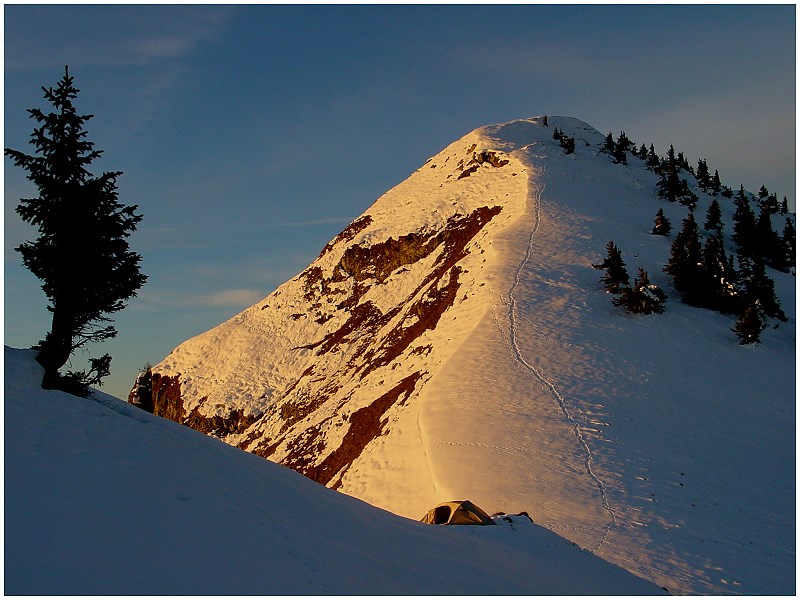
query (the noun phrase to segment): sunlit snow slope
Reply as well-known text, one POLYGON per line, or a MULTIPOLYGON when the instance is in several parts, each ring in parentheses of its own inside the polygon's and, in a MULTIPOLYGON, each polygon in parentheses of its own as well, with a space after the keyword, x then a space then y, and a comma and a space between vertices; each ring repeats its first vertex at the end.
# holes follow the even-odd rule
POLYGON ((5 513, 4 592, 9 595, 335 595, 462 594, 662 594, 658 587, 605 562, 522 518, 493 527, 438 527, 410 521, 329 490, 293 472, 151 415, 97 391, 89 400, 38 387, 43 373, 32 352, 5 348, 5 513))
MULTIPOLYGON (((397 513, 417 518, 438 501, 467 497, 489 511, 529 511, 535 521, 607 559, 678 593, 793 593, 795 574, 795 434, 795 290, 791 275, 769 271, 789 321, 765 332, 760 346, 739 346, 731 330, 733 318, 681 304, 663 271, 672 239, 649 235, 657 209, 662 207, 677 230, 688 209, 656 198, 656 177, 635 157, 622 166, 600 151, 604 136, 575 118, 550 117, 547 127, 541 117, 482 128, 451 144, 382 198, 325 248, 317 261, 262 302, 207 333, 185 343, 154 368, 139 400, 156 412, 218 436, 228 442, 287 465, 320 482, 397 513), (641 265, 670 296, 663 315, 633 316, 612 305, 591 265, 603 259, 609 239, 619 245, 632 276, 641 265), (568 156, 553 138, 553 126, 576 139, 576 152, 568 156)), ((721 197, 726 233, 731 233, 733 203, 721 197)), ((712 198, 695 189, 700 199, 696 213, 701 221, 712 198)))

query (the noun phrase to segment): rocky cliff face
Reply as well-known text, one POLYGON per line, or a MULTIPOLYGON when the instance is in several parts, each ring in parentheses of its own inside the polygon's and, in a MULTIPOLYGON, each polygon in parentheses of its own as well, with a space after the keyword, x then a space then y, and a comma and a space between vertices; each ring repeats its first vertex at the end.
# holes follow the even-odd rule
POLYGON ((525 166, 479 130, 458 141, 425 163, 413 176, 386 194, 323 248, 315 262, 264 300, 216 328, 179 346, 163 361, 140 376, 128 400, 152 412, 220 438, 243 449, 284 464, 325 485, 339 489, 347 473, 376 439, 392 435, 393 427, 418 395, 420 390, 468 333, 470 322, 493 302, 481 279, 491 275, 493 237, 523 212, 528 189, 525 166), (465 325, 442 333, 441 324, 461 319, 465 325))

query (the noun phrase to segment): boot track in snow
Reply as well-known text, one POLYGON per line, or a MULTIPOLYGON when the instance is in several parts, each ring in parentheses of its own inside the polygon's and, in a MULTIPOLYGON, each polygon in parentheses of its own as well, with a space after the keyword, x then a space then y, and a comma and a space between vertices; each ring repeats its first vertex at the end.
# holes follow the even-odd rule
POLYGON ((541 217, 541 198, 546 186, 546 172, 542 166, 541 177, 544 181, 534 192, 535 198, 533 207, 534 223, 527 242, 526 253, 517 268, 508 295, 509 342, 515 358, 525 369, 529 371, 543 384, 559 407, 560 411, 573 428, 574 433, 585 454, 584 464, 587 474, 597 486, 602 499, 603 508, 610 514, 610 521, 606 524, 604 532, 600 540, 590 552, 596 553, 606 540, 609 533, 616 524, 617 520, 615 510, 611 507, 605 484, 593 470, 594 456, 582 432, 578 422, 572 413, 572 408, 560 392, 557 386, 539 370, 525 359, 518 343, 517 336, 517 306, 514 293, 520 282, 522 273, 531 258, 534 237, 539 229, 541 217))

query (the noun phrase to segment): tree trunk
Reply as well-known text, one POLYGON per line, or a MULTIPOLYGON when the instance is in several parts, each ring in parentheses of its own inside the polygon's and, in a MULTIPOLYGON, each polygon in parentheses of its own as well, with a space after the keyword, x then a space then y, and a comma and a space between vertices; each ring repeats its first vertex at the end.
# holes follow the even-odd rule
POLYGON ((47 335, 41 346, 36 359, 43 367, 45 371, 42 383, 43 389, 57 389, 59 378, 59 369, 68 361, 72 351, 72 337, 73 331, 69 325, 72 320, 61 310, 54 308, 51 330, 47 335))

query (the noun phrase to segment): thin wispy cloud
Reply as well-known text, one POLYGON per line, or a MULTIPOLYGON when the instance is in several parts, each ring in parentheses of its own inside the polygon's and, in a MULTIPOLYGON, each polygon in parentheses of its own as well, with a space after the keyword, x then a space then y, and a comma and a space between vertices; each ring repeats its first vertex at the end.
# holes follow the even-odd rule
POLYGON ((143 66, 164 60, 172 60, 188 56, 202 44, 215 42, 225 30, 230 14, 228 7, 195 7, 183 6, 165 7, 131 6, 96 6, 90 7, 57 5, 45 6, 29 6, 19 5, 5 7, 7 17, 26 16, 14 21, 23 25, 7 31, 6 42, 5 69, 12 72, 56 68, 68 61, 86 66, 143 66), (41 30, 49 31, 47 44, 43 44, 36 33, 41 30), (76 30, 92 34, 75 36, 76 30))
POLYGON ((337 218, 329 218, 279 223, 275 225, 278 227, 310 227, 333 224, 346 224, 351 222, 355 217, 341 217, 337 218))
POLYGON ((143 290, 131 304, 133 310, 156 311, 179 308, 196 308, 200 307, 225 308, 239 310, 249 307, 263 299, 266 295, 262 290, 244 289, 229 289, 203 293, 193 293, 167 290, 149 291, 143 290))

